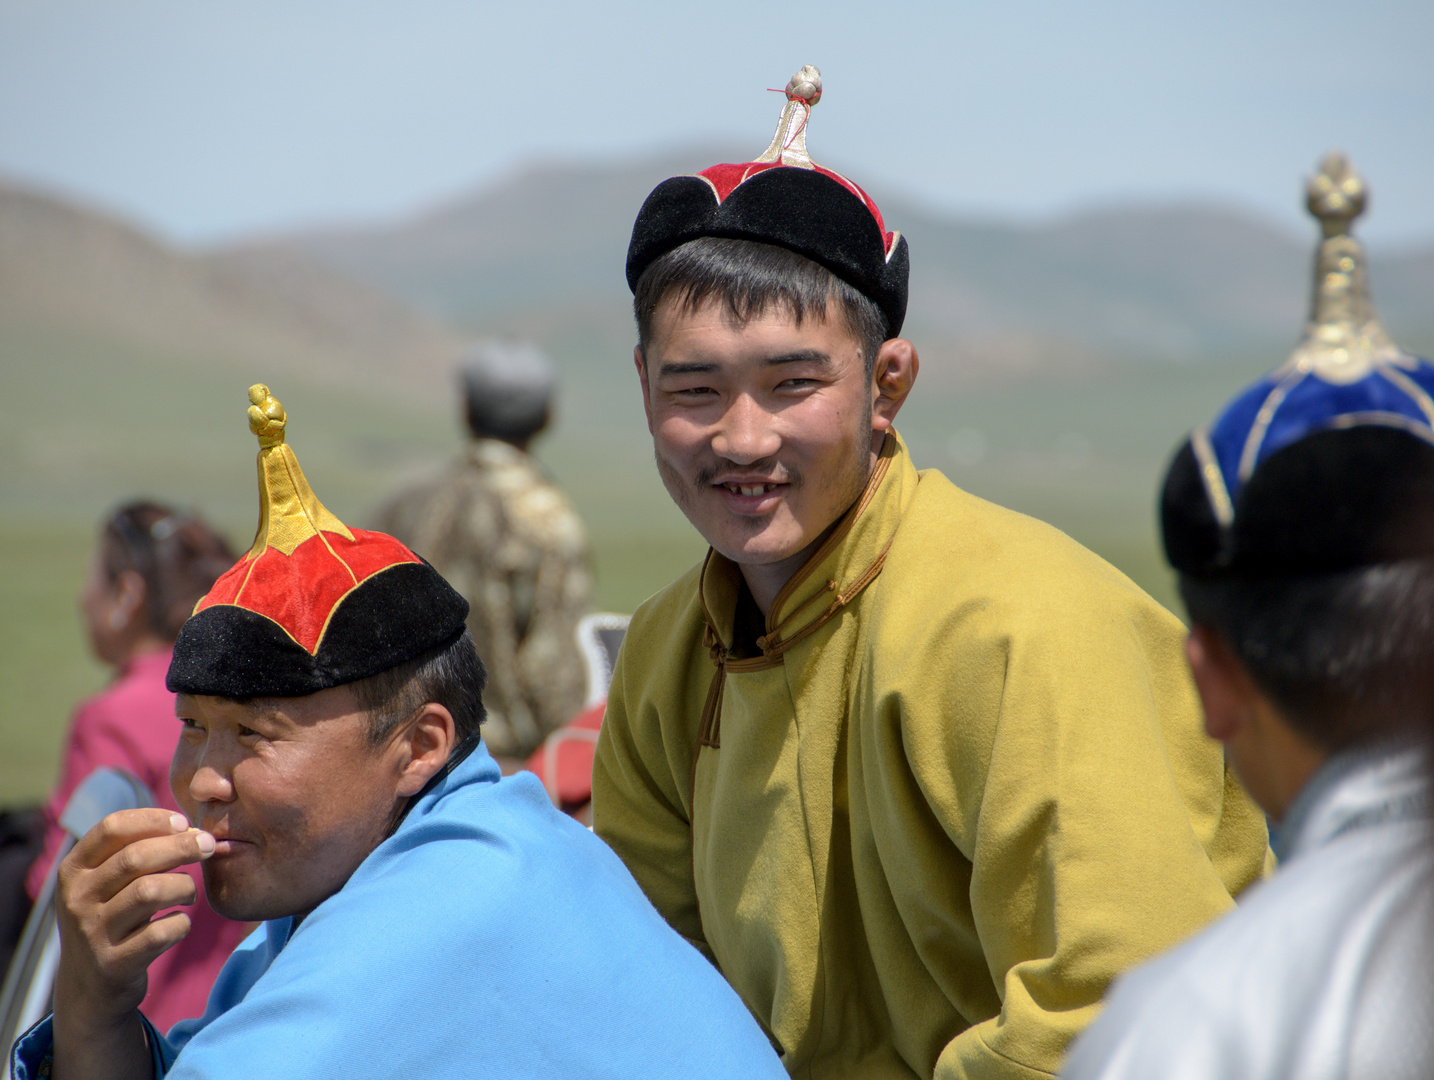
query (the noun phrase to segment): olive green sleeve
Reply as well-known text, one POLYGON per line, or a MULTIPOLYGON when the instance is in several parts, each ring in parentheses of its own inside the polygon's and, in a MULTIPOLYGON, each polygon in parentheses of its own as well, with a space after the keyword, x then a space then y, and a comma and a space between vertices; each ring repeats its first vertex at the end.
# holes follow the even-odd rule
MULTIPOLYGON (((1107 589, 1060 597, 1056 581, 1045 602, 1006 606, 995 597, 957 632, 980 645, 948 652, 964 670, 928 683, 929 692, 903 693, 900 720, 907 767, 948 840, 970 861, 970 880, 964 896, 952 894, 952 922, 970 918, 999 1004, 996 1015, 978 1016, 938 1054, 936 1078, 1026 1077, 1055 1074, 1069 1040, 1093 1019, 1112 978, 1182 940, 1231 908, 1233 895, 1261 875, 1266 848, 1263 820, 1244 794, 1228 782, 1221 745, 1205 737, 1196 697, 1182 659, 1183 629, 1175 619, 1135 590, 1107 589)), ((932 877, 914 887, 934 888, 932 877)))
POLYGON ((616 665, 593 767, 593 830, 615 850, 659 912, 681 935, 711 958, 703 936, 693 878, 692 843, 687 804, 687 774, 673 767, 673 757, 681 759, 683 747, 665 747, 659 705, 631 684, 625 656, 644 647, 640 626, 635 641, 631 627, 616 665))

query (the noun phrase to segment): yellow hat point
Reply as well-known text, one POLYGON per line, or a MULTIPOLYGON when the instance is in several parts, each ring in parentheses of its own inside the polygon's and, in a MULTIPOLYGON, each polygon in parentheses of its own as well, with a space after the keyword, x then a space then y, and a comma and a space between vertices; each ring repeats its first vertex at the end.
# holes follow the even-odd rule
POLYGON ((251 404, 248 410, 249 424, 252 433, 258 436, 261 448, 269 448, 283 442, 286 423, 286 413, 281 403, 273 397, 268 387, 263 384, 253 384, 247 392, 251 404))
POLYGON ((323 532, 335 533, 353 542, 352 532, 316 498, 303 473, 293 450, 285 443, 287 420, 286 410, 263 383, 249 387, 249 427, 259 440, 258 469, 260 504, 260 520, 254 543, 246 557, 253 560, 270 547, 288 556, 303 542, 323 532))

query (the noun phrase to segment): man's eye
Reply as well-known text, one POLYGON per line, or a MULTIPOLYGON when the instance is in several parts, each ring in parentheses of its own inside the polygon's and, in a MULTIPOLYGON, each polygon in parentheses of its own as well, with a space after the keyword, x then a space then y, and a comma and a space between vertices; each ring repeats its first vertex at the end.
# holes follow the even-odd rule
POLYGON ((259 736, 259 733, 253 729, 243 725, 238 725, 237 729, 237 733, 240 738, 255 737, 259 736))
POLYGON ((183 728, 190 730, 198 730, 199 726, 197 721, 190 717, 180 716, 178 718, 183 728))
POLYGON ((695 397, 711 395, 716 393, 715 389, 708 387, 686 387, 673 390, 672 393, 680 397, 695 397))

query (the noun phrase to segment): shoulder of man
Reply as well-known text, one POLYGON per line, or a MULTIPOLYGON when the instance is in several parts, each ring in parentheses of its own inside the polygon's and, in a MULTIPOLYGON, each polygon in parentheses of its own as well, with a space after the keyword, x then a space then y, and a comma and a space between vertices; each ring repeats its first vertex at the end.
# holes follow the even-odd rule
POLYGON ((426 1076, 584 1075, 600 1060, 639 1075, 672 1055, 696 1069, 702 1054, 729 1053, 755 1064, 767 1050, 754 1024, 714 970, 666 926, 616 856, 595 835, 553 808, 536 777, 524 775, 466 787, 431 814, 405 824, 361 866, 345 887, 311 913, 242 1002, 197 1037, 186 1050, 197 1069, 216 1068, 248 1046, 263 1063, 309 1065, 325 1075, 361 1075, 414 1066, 426 1076), (405 1044, 393 1036, 391 1017, 418 1000, 428 1004, 431 1026, 444 1037, 405 1044), (471 1021, 474 1015, 508 1015, 524 1021, 505 1033, 471 1021), (692 1033, 714 1014, 735 1046, 724 1050, 721 1030, 692 1043, 692 1033), (288 1045, 265 1045, 266 1032, 288 1045), (613 939, 631 946, 613 953, 613 939))
POLYGON ((925 783, 942 786, 949 818, 974 829, 988 782, 998 764, 1006 781, 1024 786, 1052 752, 1088 742, 1096 754, 1100 740, 1120 731, 1149 743, 1165 739, 1165 752, 1204 766, 1209 755, 1183 650, 1184 628, 1178 620, 1108 563, 1047 524, 979 499, 956 488, 937 473, 926 472, 898 531, 871 596, 862 603, 864 653, 856 659, 867 721, 876 732, 893 728, 910 761, 923 763, 925 783), (1102 726, 1087 722, 1095 714, 1107 718, 1102 726))
POLYGON ((953 609, 975 609, 999 617, 1004 628, 1041 636, 1077 628, 1088 634, 1127 620, 1149 621, 1164 633, 1184 633, 1180 621, 1110 563, 1049 524, 964 492, 936 470, 926 470, 888 553, 881 578, 883 598, 909 596, 909 590, 889 587, 908 577, 923 581, 919 604, 911 604, 910 618, 886 621, 888 630, 919 629, 924 619, 946 620, 953 609))

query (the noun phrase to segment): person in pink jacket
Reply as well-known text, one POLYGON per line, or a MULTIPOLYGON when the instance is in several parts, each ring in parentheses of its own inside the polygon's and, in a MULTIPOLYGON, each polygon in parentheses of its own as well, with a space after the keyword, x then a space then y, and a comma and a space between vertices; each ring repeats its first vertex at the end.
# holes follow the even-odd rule
MULTIPOLYGON (((104 524, 79 602, 93 654, 116 670, 112 684, 77 707, 64 746, 59 780, 44 808, 46 833, 43 851, 31 867, 25 888, 35 898, 65 838, 57 819, 76 787, 96 769, 107 766, 125 769, 149 787, 157 806, 178 811, 169 783, 170 763, 181 729, 165 679, 176 634, 197 601, 236 559, 224 540, 202 521, 154 503, 137 502, 121 507, 104 524)), ((210 988, 222 965, 251 927, 219 917, 205 900, 198 864, 182 868, 194 876, 200 899, 187 910, 193 926, 189 936, 151 965, 143 1009, 160 1030, 203 1013, 210 988)))

